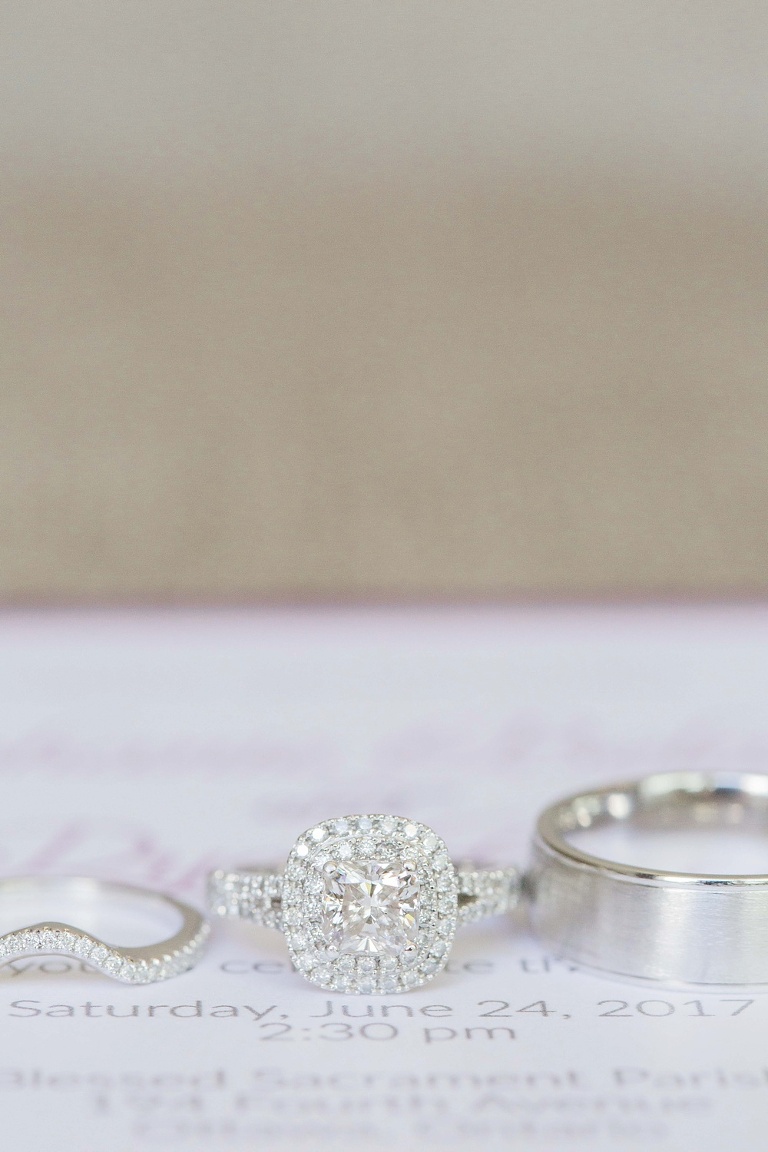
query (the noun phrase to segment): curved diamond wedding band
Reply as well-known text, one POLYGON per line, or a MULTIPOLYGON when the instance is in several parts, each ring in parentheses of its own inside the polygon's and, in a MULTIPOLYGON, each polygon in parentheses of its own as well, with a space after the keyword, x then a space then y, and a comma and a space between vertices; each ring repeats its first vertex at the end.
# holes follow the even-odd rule
POLYGON ((583 852, 570 841, 578 831, 622 821, 631 827, 654 831, 714 827, 758 828, 768 832, 768 776, 725 772, 685 772, 651 775, 637 782, 597 789, 556 802, 540 816, 533 846, 533 864, 526 882, 530 889, 532 923, 543 943, 557 954, 591 967, 626 976, 675 984, 768 984, 768 875, 691 873, 630 866, 583 852))
POLYGON ((425 984, 446 965, 457 924, 508 911, 517 903, 520 876, 514 867, 495 870, 453 866, 443 841, 425 824, 387 815, 355 815, 321 822, 302 834, 291 851, 283 874, 275 869, 253 868, 212 872, 209 883, 210 906, 221 916, 237 916, 284 931, 293 964, 309 981, 327 990, 366 994, 399 992, 425 984))
POLYGON ((181 974, 196 965, 211 928, 203 916, 190 906, 167 895, 128 885, 85 877, 15 877, 0 880, 0 906, 8 898, 31 902, 77 903, 92 912, 97 905, 120 903, 148 913, 169 913, 182 924, 174 935, 150 946, 122 946, 106 943, 87 931, 55 920, 47 920, 0 935, 0 962, 35 954, 55 954, 79 958, 105 975, 127 983, 144 984, 162 980, 181 974))

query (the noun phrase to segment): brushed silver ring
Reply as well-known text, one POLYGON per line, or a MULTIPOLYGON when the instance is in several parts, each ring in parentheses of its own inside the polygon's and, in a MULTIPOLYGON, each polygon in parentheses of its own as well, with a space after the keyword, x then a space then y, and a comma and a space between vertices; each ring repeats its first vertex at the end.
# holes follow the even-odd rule
POLYGON ((130 885, 87 877, 61 877, 27 876, 0 879, 0 902, 44 900, 54 906, 72 902, 82 907, 85 915, 104 905, 138 909, 172 916, 179 926, 174 934, 153 944, 137 946, 107 943, 86 929, 52 918, 0 935, 0 963, 35 954, 62 955, 80 959, 103 974, 127 983, 147 984, 177 976, 193 967, 202 953, 210 930, 207 920, 193 907, 166 894, 130 885))
POLYGON ((637 781, 600 788, 568 797, 551 805, 539 817, 533 843, 531 867, 527 879, 532 924, 540 939, 554 954, 591 968, 632 978, 680 985, 768 985, 768 874, 722 874, 669 871, 629 865, 592 855, 576 846, 568 838, 580 830, 618 822, 658 829, 752 826, 768 833, 768 775, 727 772, 681 772, 650 775, 637 781))

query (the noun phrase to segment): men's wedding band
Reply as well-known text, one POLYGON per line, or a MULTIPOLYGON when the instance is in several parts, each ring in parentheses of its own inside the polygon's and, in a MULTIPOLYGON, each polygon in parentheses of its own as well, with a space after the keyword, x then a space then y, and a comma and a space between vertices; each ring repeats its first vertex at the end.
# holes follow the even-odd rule
POLYGON ((192 907, 167 895, 133 886, 86 877, 43 877, 33 876, 0 879, 0 909, 5 900, 82 905, 89 915, 106 904, 114 911, 115 905, 150 914, 162 914, 181 923, 174 935, 148 946, 122 946, 105 942, 83 929, 53 919, 13 930, 0 937, 0 962, 36 954, 56 954, 80 959, 103 974, 127 983, 146 984, 179 975, 194 966, 202 953, 210 928, 204 917, 192 907))
POLYGON ((292 847, 285 869, 252 867, 211 873, 209 884, 210 907, 219 915, 244 917, 257 924, 283 930, 294 966, 312 983, 327 990, 364 994, 401 992, 425 984, 446 966, 457 925, 511 910, 518 901, 520 875, 516 868, 487 869, 469 865, 455 867, 443 842, 427 825, 390 815, 353 815, 325 821, 307 830, 292 847))
POLYGON ((554 954, 606 972, 671 984, 692 985, 768 984, 768 874, 718 874, 671 871, 632 866, 589 854, 571 842, 577 832, 621 821, 632 828, 670 831, 695 828, 755 828, 768 833, 768 775, 724 772, 683 772, 651 775, 636 782, 600 788, 564 799, 547 808, 539 819, 533 845, 532 867, 526 881, 530 891, 532 923, 540 939, 554 954))

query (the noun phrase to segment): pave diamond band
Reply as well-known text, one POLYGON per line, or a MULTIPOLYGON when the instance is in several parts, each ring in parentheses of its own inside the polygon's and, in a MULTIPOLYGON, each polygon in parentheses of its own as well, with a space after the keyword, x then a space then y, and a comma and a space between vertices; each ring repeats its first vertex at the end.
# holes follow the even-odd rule
POLYGON ((508 912, 517 904, 521 878, 516 868, 486 869, 470 864, 455 867, 442 840, 425 824, 389 815, 357 815, 326 821, 306 831, 293 846, 285 870, 257 867, 211 873, 209 880, 209 905, 218 915, 240 917, 284 932, 295 968, 313 983, 325 989, 357 993, 390 993, 424 985, 446 965, 457 925, 508 912))
POLYGON ((170 913, 182 925, 174 934, 156 944, 137 946, 122 946, 105 943, 91 932, 57 920, 50 919, 0 935, 0 963, 17 958, 37 954, 57 954, 80 959, 103 974, 127 983, 147 984, 177 976, 193 967, 201 955, 211 928, 203 916, 192 907, 167 895, 132 886, 85 877, 14 877, 0 881, 0 905, 12 900, 34 902, 45 901, 82 905, 89 916, 98 905, 119 903, 155 915, 159 912, 166 918, 170 913))
POLYGON ((511 867, 496 869, 479 868, 471 864, 462 864, 457 869, 459 889, 458 918, 460 924, 473 922, 483 918, 507 913, 515 907, 519 895, 521 879, 518 869, 511 867))

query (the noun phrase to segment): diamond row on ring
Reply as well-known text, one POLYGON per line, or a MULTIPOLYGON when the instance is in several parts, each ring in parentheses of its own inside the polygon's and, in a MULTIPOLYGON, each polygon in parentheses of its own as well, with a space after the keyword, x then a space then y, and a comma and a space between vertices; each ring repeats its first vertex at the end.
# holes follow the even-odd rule
POLYGON ((473 922, 483 918, 507 913, 512 911, 518 903, 520 890, 520 871, 513 867, 498 869, 480 869, 469 866, 458 866, 457 871, 459 886, 459 922, 463 924, 473 922))
POLYGON ((181 948, 167 950, 149 959, 131 956, 129 949, 111 947, 84 932, 67 927, 38 926, 12 932, 0 938, 0 961, 37 953, 63 955, 83 960, 91 967, 115 979, 132 984, 146 984, 168 979, 183 973, 195 965, 209 935, 210 926, 204 922, 192 939, 181 948))
POLYGON ((281 873, 266 868, 232 871, 218 870, 210 874, 208 889, 208 904, 219 916, 248 918, 259 926, 282 930, 282 898, 283 878, 281 873))

